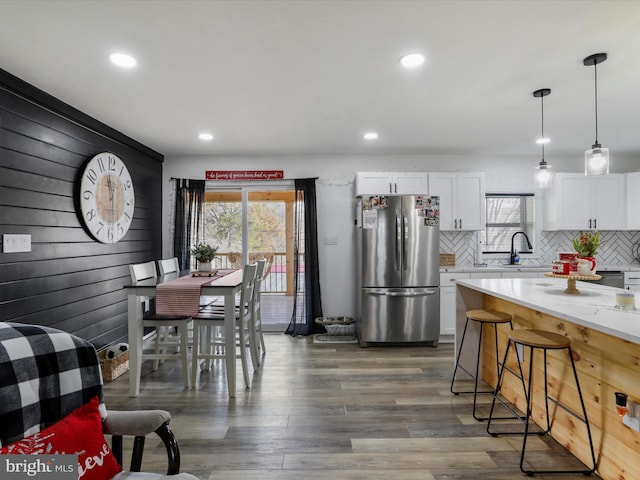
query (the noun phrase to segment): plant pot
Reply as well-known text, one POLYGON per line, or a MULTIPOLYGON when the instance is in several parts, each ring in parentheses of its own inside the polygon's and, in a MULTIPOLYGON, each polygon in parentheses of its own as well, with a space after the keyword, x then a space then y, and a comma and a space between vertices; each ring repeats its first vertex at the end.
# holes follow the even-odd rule
POLYGON ((213 270, 211 262, 200 262, 199 260, 198 265, 198 271, 204 272, 208 272, 213 270))

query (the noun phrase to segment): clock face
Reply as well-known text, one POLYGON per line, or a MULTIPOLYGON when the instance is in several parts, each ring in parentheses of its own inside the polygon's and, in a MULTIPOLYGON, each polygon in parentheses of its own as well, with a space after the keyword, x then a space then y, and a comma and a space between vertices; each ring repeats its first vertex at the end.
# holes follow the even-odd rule
POLYGON ((116 155, 105 151, 95 156, 88 161, 82 174, 80 185, 80 203, 83 221, 93 236, 99 241, 105 243, 114 243, 123 238, 130 226, 134 211, 134 187, 129 173, 123 161, 116 155))

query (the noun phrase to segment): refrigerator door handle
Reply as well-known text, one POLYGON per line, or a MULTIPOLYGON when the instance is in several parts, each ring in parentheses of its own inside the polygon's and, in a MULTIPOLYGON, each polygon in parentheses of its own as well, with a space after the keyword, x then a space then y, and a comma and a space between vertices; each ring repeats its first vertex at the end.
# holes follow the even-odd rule
POLYGON ((400 218, 396 215, 396 258, 395 256, 396 264, 396 270, 400 270, 401 258, 401 250, 402 236, 400 218))
POLYGON ((402 247, 402 266, 403 270, 407 270, 407 252, 408 244, 407 246, 408 236, 408 224, 406 216, 403 216, 403 235, 402 242, 403 240, 402 247))
POLYGON ((437 291, 433 290, 424 290, 426 291, 412 292, 386 292, 380 291, 368 292, 367 295, 376 296, 404 297, 413 297, 428 296, 437 294, 437 291))

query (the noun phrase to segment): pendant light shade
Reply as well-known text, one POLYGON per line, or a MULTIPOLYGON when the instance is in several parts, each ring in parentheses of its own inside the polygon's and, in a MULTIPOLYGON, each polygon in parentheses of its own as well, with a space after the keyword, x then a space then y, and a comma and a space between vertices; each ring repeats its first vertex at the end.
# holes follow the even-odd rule
POLYGON ((542 147, 542 158, 539 164, 535 169, 536 169, 534 180, 535 180, 535 185, 540 188, 549 188, 552 184, 553 177, 551 169, 551 165, 548 165, 544 157, 544 146, 549 140, 544 135, 544 103, 543 98, 551 93, 551 89, 545 88, 544 89, 540 89, 533 92, 533 96, 541 99, 541 136, 537 143, 540 143, 542 147))
POLYGON ((609 175, 609 148, 603 148, 598 141, 598 116, 597 81, 597 65, 607 60, 607 53, 597 53, 587 57, 582 61, 585 66, 594 66, 595 106, 595 141, 591 149, 585 151, 585 175, 609 175))

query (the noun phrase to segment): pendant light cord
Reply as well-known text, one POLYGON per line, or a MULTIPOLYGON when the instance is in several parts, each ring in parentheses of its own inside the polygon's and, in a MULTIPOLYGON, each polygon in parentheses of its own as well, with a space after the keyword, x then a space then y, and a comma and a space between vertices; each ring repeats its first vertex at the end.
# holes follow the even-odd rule
POLYGON ((594 90, 595 94, 595 134, 596 132, 595 139, 595 145, 599 144, 598 139, 598 106, 597 83, 597 64, 598 63, 594 62, 594 74, 595 86, 594 90))
POLYGON ((544 159, 544 138, 545 140, 544 133, 544 97, 543 95, 539 98, 541 98, 541 129, 542 149, 542 160, 543 164, 546 163, 544 159))

